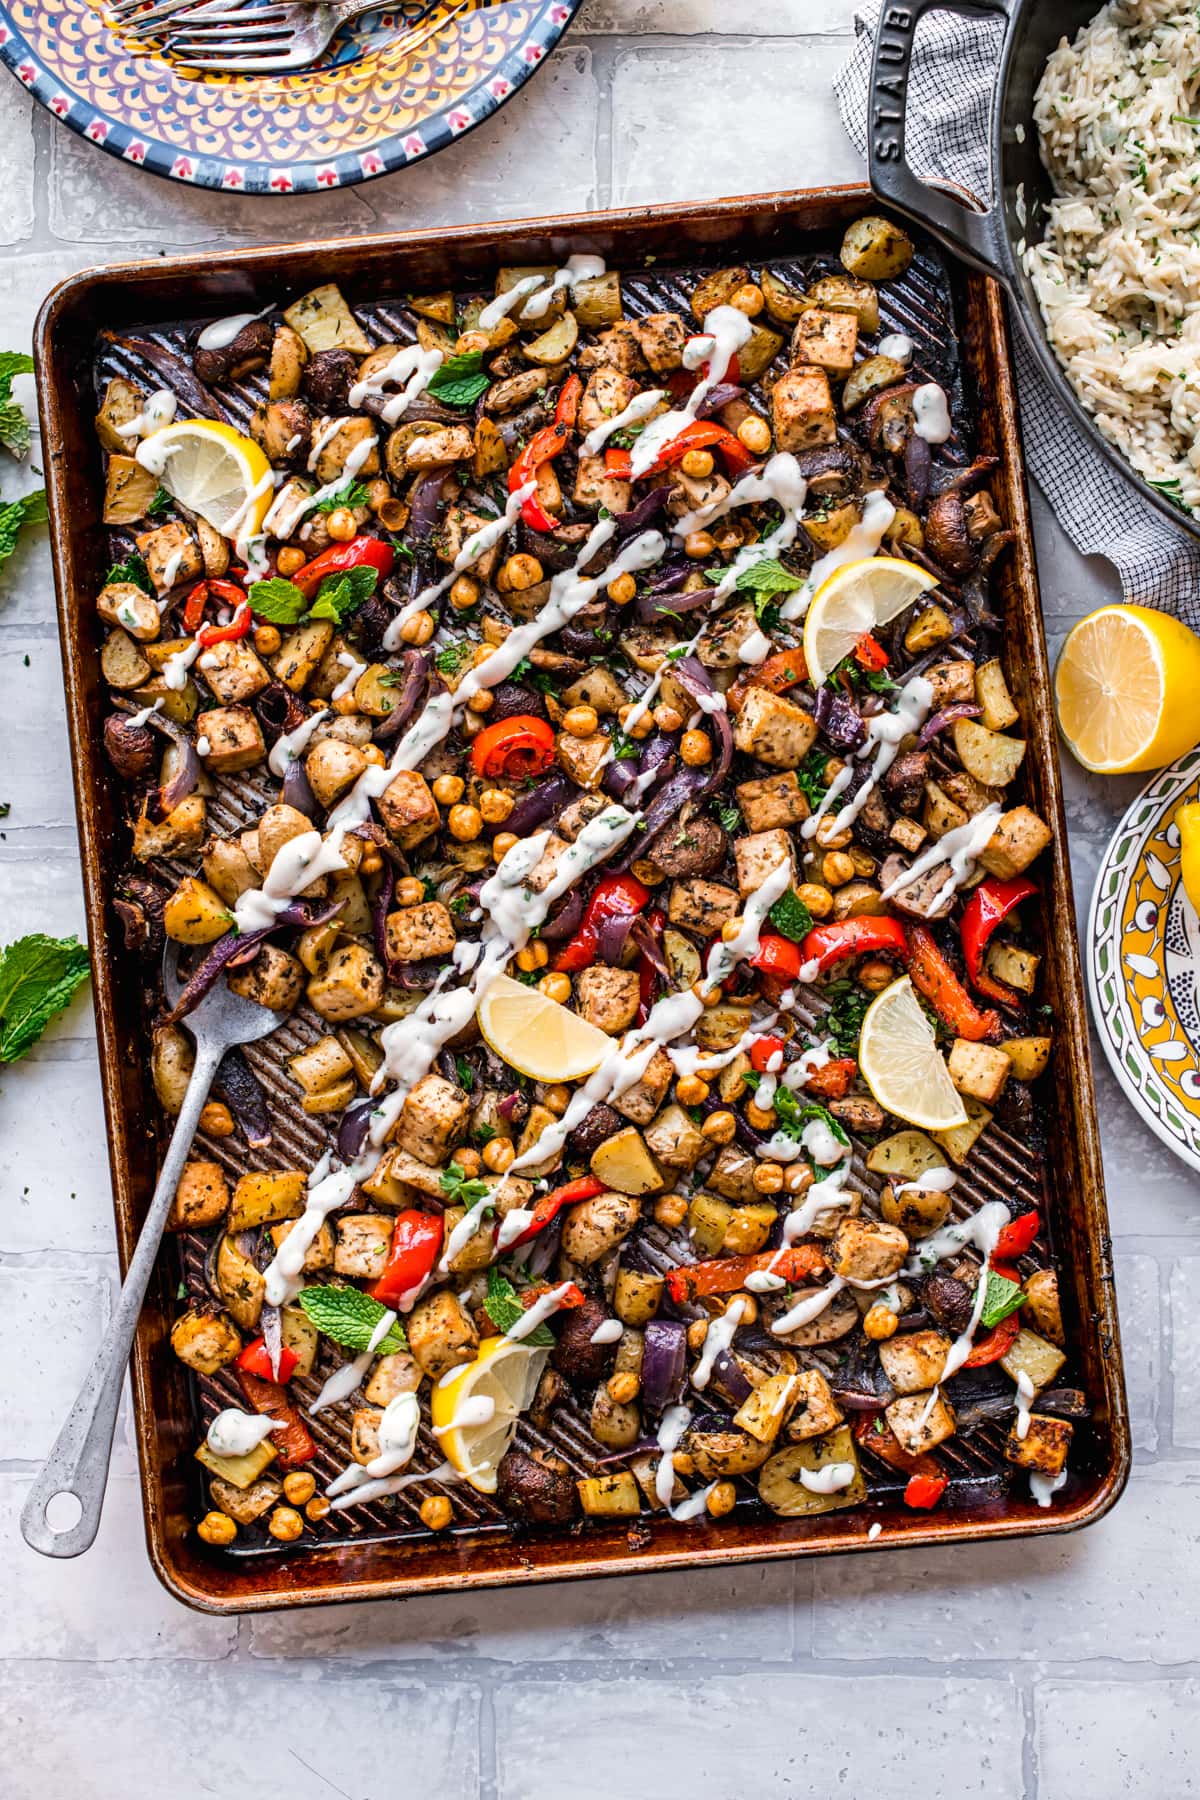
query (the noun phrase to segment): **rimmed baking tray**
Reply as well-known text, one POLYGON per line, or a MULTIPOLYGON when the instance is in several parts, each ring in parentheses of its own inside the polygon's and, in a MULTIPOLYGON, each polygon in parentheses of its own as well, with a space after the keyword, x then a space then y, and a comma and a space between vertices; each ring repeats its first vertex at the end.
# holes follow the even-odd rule
MULTIPOLYGON (((926 239, 906 277, 883 290, 884 327, 915 336, 920 360, 946 385, 971 450, 1000 458, 990 493, 1016 543, 1000 563, 994 600, 1005 616, 1007 670, 1029 742, 1022 793, 1056 829, 1041 872, 1045 996, 1056 1017, 1057 1051, 1041 1097, 1048 1154, 991 1125, 956 1190, 964 1211, 997 1196, 1041 1205, 1062 1279, 1072 1382, 1085 1389, 1092 1417, 1076 1431, 1071 1479, 1049 1511, 1039 1509, 1001 1461, 1002 1424, 942 1447, 952 1486, 937 1512, 915 1514, 901 1505, 902 1479, 871 1463, 872 1505, 801 1520, 764 1518, 755 1502, 697 1527, 654 1515, 629 1523, 514 1532, 486 1502, 455 1490, 460 1527, 437 1538, 421 1529, 406 1493, 386 1508, 357 1508, 322 1523, 321 1536, 286 1552, 265 1537, 223 1552, 206 1549, 192 1530, 200 1473, 192 1455, 198 1424, 226 1401, 223 1376, 194 1383, 166 1342, 181 1280, 196 1289, 203 1280, 201 1240, 166 1245, 140 1325, 131 1369, 149 1554, 158 1576, 182 1601, 207 1611, 232 1612, 634 1571, 1064 1531, 1098 1519, 1121 1493, 1131 1460, 1111 1258, 1050 691, 1003 305, 996 283, 951 263, 926 239)), ((162 1125, 146 1065, 148 1002, 141 966, 124 949, 109 897, 129 847, 118 785, 97 751, 105 697, 94 602, 106 565, 101 458, 92 427, 96 375, 123 355, 105 332, 181 345, 180 324, 288 300, 321 281, 337 281, 368 327, 395 336, 393 310, 409 293, 490 291, 498 264, 558 262, 570 251, 598 251, 619 271, 631 310, 684 304, 680 275, 739 260, 770 265, 796 283, 833 255, 846 222, 871 208, 869 190, 856 186, 145 261, 75 275, 52 292, 38 320, 36 350, 59 616, 120 1261, 127 1262, 154 1180, 162 1125)), ((255 1166, 314 1160, 322 1141, 279 1073, 281 1052, 317 1034, 299 1015, 251 1059, 270 1093, 277 1140, 255 1166)), ((264 804, 253 778, 238 777, 209 802, 218 830, 249 822, 264 804)), ((318 1420, 318 1475, 331 1475, 346 1459, 348 1408, 318 1420)), ((586 1426, 568 1411, 548 1440, 521 1426, 529 1441, 548 1442, 582 1471, 588 1457, 586 1426)), ((251 1162, 237 1139, 204 1145, 236 1174, 251 1162)), ((232 390, 230 417, 249 410, 253 392, 232 390)))

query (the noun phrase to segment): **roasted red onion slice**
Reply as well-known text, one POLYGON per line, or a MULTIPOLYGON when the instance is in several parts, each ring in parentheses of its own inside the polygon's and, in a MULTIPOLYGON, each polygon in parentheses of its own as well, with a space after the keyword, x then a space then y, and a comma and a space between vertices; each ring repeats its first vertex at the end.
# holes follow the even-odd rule
POLYGON ((956 702, 935 713, 925 722, 917 737, 917 748, 924 748, 942 731, 958 719, 979 717, 981 709, 978 704, 966 702, 956 702))

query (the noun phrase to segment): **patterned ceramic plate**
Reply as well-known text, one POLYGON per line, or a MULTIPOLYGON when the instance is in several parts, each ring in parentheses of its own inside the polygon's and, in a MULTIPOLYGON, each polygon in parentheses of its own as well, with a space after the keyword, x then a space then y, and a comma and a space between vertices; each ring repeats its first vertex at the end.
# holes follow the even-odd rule
POLYGON ((1088 933, 1088 974, 1095 1021, 1115 1075, 1144 1122, 1184 1161, 1200 1171, 1200 919, 1184 892, 1180 874, 1179 835, 1174 816, 1181 805, 1200 798, 1200 751, 1199 747, 1153 779, 1129 809, 1108 847, 1094 890, 1088 933))
POLYGON ((434 153, 490 116, 528 79, 561 36, 583 0, 446 0, 428 19, 426 0, 417 0, 362 18, 339 35, 316 68, 278 76, 191 75, 138 38, 107 23, 103 0, 0 0, 0 58, 35 97, 73 130, 127 161, 191 184, 261 194, 292 194, 346 186, 402 168, 434 153))

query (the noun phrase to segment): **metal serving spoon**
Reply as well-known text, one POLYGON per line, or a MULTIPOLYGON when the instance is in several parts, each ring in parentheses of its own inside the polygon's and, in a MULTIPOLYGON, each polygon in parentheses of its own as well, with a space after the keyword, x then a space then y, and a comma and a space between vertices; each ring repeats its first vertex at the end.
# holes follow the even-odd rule
MULTIPOLYGON (((191 1011, 184 1021, 196 1041, 195 1064, 160 1174, 110 1325, 82 1388, 48 1458, 31 1489, 21 1515, 21 1530, 27 1544, 44 1555, 60 1558, 75 1557, 91 1547, 99 1527, 123 1379, 145 1294, 184 1164, 221 1058, 228 1048, 262 1039, 289 1017, 234 994, 221 980, 191 1011), (47 1511, 59 1496, 73 1496, 81 1510, 77 1521, 57 1530, 47 1511)), ((164 991, 172 1006, 181 992, 177 945, 169 942, 163 960, 164 991)))

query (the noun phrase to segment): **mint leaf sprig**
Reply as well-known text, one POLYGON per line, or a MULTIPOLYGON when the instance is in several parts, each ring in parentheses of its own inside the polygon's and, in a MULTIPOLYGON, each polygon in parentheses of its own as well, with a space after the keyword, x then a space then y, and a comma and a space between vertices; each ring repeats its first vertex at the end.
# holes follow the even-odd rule
MULTIPOLYGON (((367 1350, 382 1318, 388 1309, 358 1288, 329 1285, 304 1287, 298 1297, 300 1308, 321 1333, 340 1345, 358 1354, 367 1350)), ((380 1356, 407 1348, 407 1338, 403 1327, 396 1320, 375 1348, 380 1356)))
POLYGON ((41 934, 30 934, 0 950, 0 1064, 20 1060, 43 1033, 52 1018, 65 1007, 90 973, 89 951, 73 936, 60 940, 41 934))

